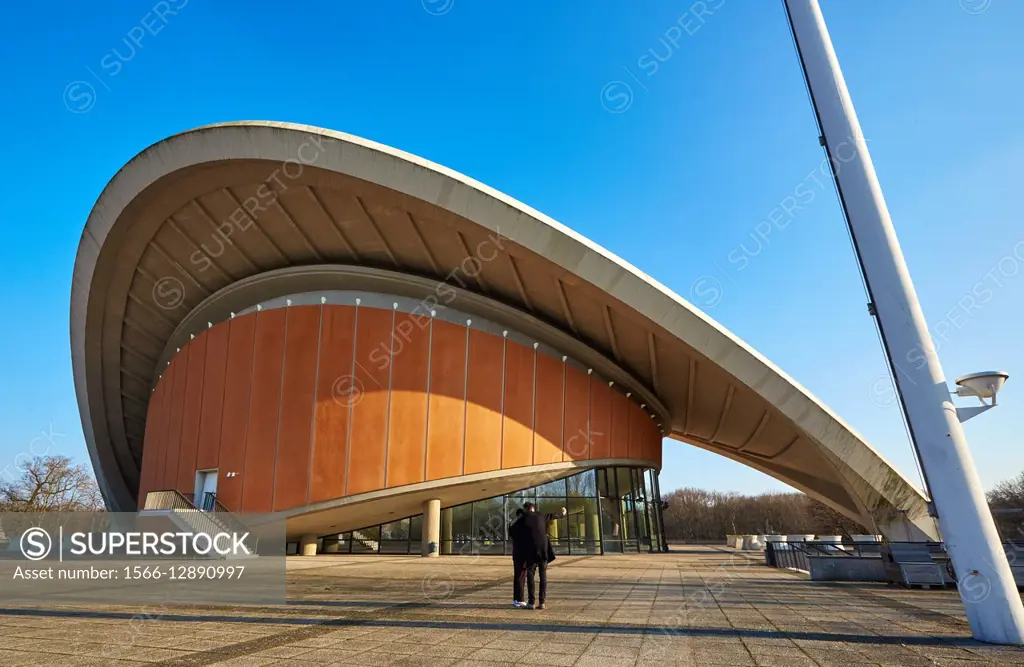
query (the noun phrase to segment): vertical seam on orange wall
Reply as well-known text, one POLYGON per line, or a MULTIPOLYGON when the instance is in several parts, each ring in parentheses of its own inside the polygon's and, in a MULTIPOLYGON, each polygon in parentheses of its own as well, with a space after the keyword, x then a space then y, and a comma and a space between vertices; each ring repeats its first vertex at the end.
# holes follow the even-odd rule
MULTIPOLYGON (((352 443, 351 440, 354 403, 359 401, 348 400, 348 407, 349 414, 347 421, 346 446, 345 479, 345 487, 343 491, 343 497, 348 496, 348 491, 350 479, 350 460, 352 443)), ((357 297, 354 309, 353 327, 352 360, 350 368, 349 380, 355 390, 359 388, 355 383, 356 348, 358 333, 358 318, 360 301, 357 297)))
MULTIPOLYGON (((217 454, 216 465, 218 484, 217 489, 221 488, 219 480, 221 473, 221 450, 221 441, 219 436, 223 429, 224 404, 226 399, 228 358, 230 346, 230 319, 227 325, 227 329, 225 345, 224 366, 220 412, 220 418, 217 431, 216 454, 217 454)), ((201 429, 202 424, 200 424, 200 433, 201 429)))
MULTIPOLYGON (((182 371, 184 376, 182 380, 183 384, 183 398, 181 406, 180 422, 179 427, 178 440, 176 444, 176 458, 171 473, 171 489, 178 490, 177 479, 177 469, 180 462, 181 454, 181 445, 184 433, 183 432, 185 409, 186 395, 188 376, 188 359, 192 353, 187 344, 185 348, 186 352, 182 371)), ((172 407, 173 405, 173 394, 172 396, 172 407)), ((181 359, 180 352, 178 358, 181 359)), ((165 475, 168 473, 165 469, 165 475)))
POLYGON ((462 467, 460 475, 465 475, 466 463, 466 452, 468 425, 467 421, 468 417, 468 381, 469 371, 470 339, 470 324, 467 320, 466 329, 466 338, 464 368, 464 388, 463 386, 464 402, 463 435, 462 442, 462 467))
MULTIPOLYGON (((242 486, 240 490, 238 507, 236 511, 241 512, 244 507, 244 493, 246 480, 248 432, 248 428, 252 413, 252 403, 254 371, 256 361, 255 346, 258 329, 258 319, 260 315, 259 310, 254 316, 253 335, 251 344, 252 348, 250 359, 250 379, 248 387, 248 402, 245 417, 245 437, 243 441, 242 456, 242 486)), ((229 332, 229 347, 230 345, 230 330, 229 332)))
POLYGON ((531 420, 531 465, 536 465, 535 453, 536 445, 536 427, 537 385, 538 353, 537 344, 535 343, 533 349, 533 382, 532 397, 531 420))
POLYGON ((193 495, 195 495, 195 488, 199 454, 199 441, 201 434, 203 405, 205 392, 205 373, 207 366, 207 358, 206 354, 209 350, 209 340, 205 340, 205 345, 204 354, 202 360, 202 371, 199 392, 199 413, 197 417, 196 447, 192 464, 192 472, 191 476, 193 485, 193 495))
POLYGON ((426 470, 427 466, 429 439, 428 440, 429 428, 431 392, 432 331, 433 329, 433 314, 431 317, 428 332, 428 355, 426 375, 426 417, 424 431, 424 449, 422 475, 422 481, 427 481, 427 474, 426 470))
POLYGON ((388 365, 387 407, 385 419, 385 430, 384 469, 382 489, 386 489, 389 469, 390 420, 391 399, 394 357, 395 323, 396 325, 397 301, 392 310, 392 326, 390 334, 390 339, 388 365))
POLYGON ((585 460, 592 460, 592 421, 593 415, 592 408, 593 381, 592 371, 588 373, 588 395, 587 399, 588 417, 586 426, 587 430, 586 436, 587 452, 585 460))
POLYGON ((320 360, 322 341, 322 335, 324 306, 322 303, 319 309, 318 337, 316 362, 313 385, 313 407, 311 421, 311 427, 309 447, 309 454, 307 464, 307 485, 306 504, 310 504, 311 493, 312 471, 313 471, 315 450, 315 424, 318 402, 317 397, 319 377, 320 360))
POLYGON ((560 434, 559 445, 561 452, 561 460, 563 463, 566 459, 565 448, 565 424, 567 408, 566 383, 566 359, 564 355, 562 358, 562 411, 560 423, 560 434))
POLYGON ((281 427, 281 417, 283 410, 283 382, 286 372, 286 366, 288 338, 288 324, 290 317, 290 307, 285 307, 285 313, 284 334, 281 357, 281 363, 278 400, 278 411, 277 434, 275 440, 275 451, 272 482, 271 483, 271 497, 270 512, 274 511, 276 500, 276 478, 279 455, 281 427))
POLYGON ((506 417, 505 410, 505 402, 507 374, 506 370, 507 360, 507 330, 503 336, 502 370, 501 391, 501 401, 499 439, 499 461, 496 470, 500 470, 504 469, 504 461, 503 457, 504 445, 504 425, 506 417))

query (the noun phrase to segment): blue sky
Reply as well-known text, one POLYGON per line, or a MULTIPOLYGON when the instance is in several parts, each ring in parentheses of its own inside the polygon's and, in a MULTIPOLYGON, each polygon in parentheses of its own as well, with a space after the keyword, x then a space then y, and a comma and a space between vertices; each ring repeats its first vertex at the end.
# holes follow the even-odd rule
MULTIPOLYGON (((683 3, 579 1, 505 3, 453 0, 311 2, 300 12, 263 2, 148 1, 117 3, 18 3, 7 8, 1 43, 5 73, 4 203, 0 218, 7 240, 0 253, 0 474, 23 452, 66 454, 87 461, 72 380, 68 332, 70 282, 77 243, 87 215, 106 182, 139 151, 170 134, 213 122, 247 119, 285 120, 341 129, 429 158, 504 191, 597 241, 700 306, 821 398, 916 483, 917 475, 832 184, 810 179, 823 158, 780 1, 706 0, 715 13, 700 19, 683 3), (815 194, 811 202, 758 239, 771 212, 801 185, 815 194)), ((1024 428, 1024 222, 1018 200, 1024 164, 1022 89, 1024 4, 1013 0, 821 1, 910 268, 948 376, 997 367, 1012 373, 999 408, 967 424, 967 433, 985 486, 1024 469, 1021 433, 1024 428), (990 294, 969 314, 958 304, 966 295, 990 294)), ((759 473, 679 443, 666 442, 662 485, 755 491, 785 487, 759 473)))

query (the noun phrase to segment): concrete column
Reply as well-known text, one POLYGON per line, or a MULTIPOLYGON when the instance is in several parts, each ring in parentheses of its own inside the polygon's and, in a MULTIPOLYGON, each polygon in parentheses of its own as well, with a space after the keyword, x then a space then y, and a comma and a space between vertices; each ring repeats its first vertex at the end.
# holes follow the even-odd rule
POLYGON ((441 513, 440 500, 436 499, 431 499, 424 502, 423 507, 423 514, 421 543, 422 547, 421 551, 421 555, 425 557, 439 557, 440 547, 441 523, 441 513), (435 545, 435 550, 431 552, 431 543, 435 545))
POLYGON ((441 511, 441 553, 444 555, 451 555, 453 535, 453 508, 448 507, 441 511))
POLYGON ((317 536, 314 534, 306 534, 301 536, 300 541, 300 549, 299 553, 303 556, 315 556, 317 553, 317 536))

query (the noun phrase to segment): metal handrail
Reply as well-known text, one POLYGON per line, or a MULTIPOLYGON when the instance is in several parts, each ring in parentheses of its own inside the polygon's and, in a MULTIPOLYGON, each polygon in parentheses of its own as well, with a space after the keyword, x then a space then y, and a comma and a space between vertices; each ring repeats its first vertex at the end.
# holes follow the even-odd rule
POLYGON ((225 507, 216 499, 215 494, 208 493, 212 510, 202 510, 193 503, 191 495, 181 493, 176 490, 165 490, 161 491, 152 491, 147 494, 144 510, 187 512, 192 520, 197 522, 196 528, 201 532, 210 533, 232 532, 236 533, 251 533, 244 542, 250 553, 256 554, 259 539, 252 535, 251 530, 242 523, 225 507))
POLYGON ((211 511, 215 513, 217 520, 225 524, 225 527, 236 533, 250 533, 250 535, 244 542, 247 547, 255 555, 258 545, 258 537, 251 534, 251 529, 243 523, 227 508, 217 499, 215 494, 208 494, 213 496, 212 501, 213 506, 211 511))
POLYGON ((193 503, 191 498, 175 490, 164 490, 160 491, 151 491, 147 494, 143 509, 146 510, 182 510, 197 509, 193 503))

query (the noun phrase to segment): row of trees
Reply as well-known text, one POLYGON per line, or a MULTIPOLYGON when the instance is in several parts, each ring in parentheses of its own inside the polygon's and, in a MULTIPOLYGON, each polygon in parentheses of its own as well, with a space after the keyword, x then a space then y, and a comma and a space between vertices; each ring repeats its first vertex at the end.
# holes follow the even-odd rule
POLYGON ((766 493, 753 496, 689 488, 671 491, 662 499, 668 503, 663 515, 667 539, 696 542, 725 540, 726 534, 811 534, 849 535, 865 532, 859 524, 801 493, 766 493))
MULTIPOLYGON (((865 527, 801 493, 769 493, 749 495, 685 488, 670 492, 663 498, 668 504, 663 514, 667 539, 694 542, 724 540, 726 534, 783 534, 850 535, 865 532, 865 527)), ((1014 478, 999 483, 986 495, 1002 539, 1024 539, 1024 471, 1014 478)))

